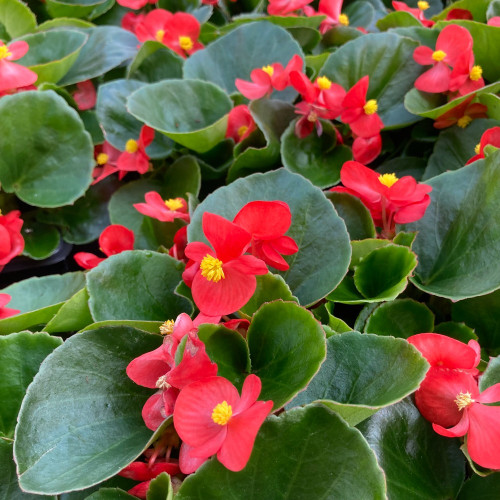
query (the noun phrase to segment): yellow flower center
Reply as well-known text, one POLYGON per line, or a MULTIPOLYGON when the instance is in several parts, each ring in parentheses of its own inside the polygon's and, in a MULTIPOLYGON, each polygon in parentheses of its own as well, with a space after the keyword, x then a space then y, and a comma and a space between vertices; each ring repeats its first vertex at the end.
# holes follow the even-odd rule
POLYGON ((157 31, 155 37, 156 41, 161 42, 163 42, 164 34, 165 36, 165 31, 161 29, 157 31))
POLYGON ((379 182, 384 185, 390 188, 393 185, 399 180, 397 176, 393 173, 385 173, 387 174, 380 175, 378 178, 379 182))
POLYGON ((423 11, 428 9, 429 7, 429 3, 427 1, 421 0, 417 3, 418 8, 423 11))
POLYGON ((99 153, 96 159, 98 165, 105 165, 108 161, 109 157, 107 154, 103 153, 99 153))
POLYGON ((175 211, 183 207, 182 199, 180 198, 176 198, 174 199, 169 199, 164 202, 167 208, 172 211, 175 211))
POLYGON ((166 375, 163 375, 159 377, 156 383, 156 387, 163 390, 167 389, 172 386, 169 385, 166 380, 166 375))
POLYGON ((194 45, 194 44, 191 38, 187 36, 179 36, 179 44, 182 49, 186 51, 188 51, 192 49, 194 45))
POLYGON ((213 410, 211 417, 214 423, 221 425, 226 425, 230 419, 232 415, 232 407, 225 400, 221 403, 217 404, 213 410))
POLYGON ((243 125, 238 128, 237 133, 240 138, 247 132, 249 126, 243 125))
POLYGON ((208 281, 212 281, 216 283, 225 278, 224 272, 222 266, 223 266, 223 262, 209 254, 207 254, 200 263, 201 275, 207 279, 208 281))
POLYGON ((126 152, 133 154, 137 152, 139 148, 138 143, 137 141, 133 139, 129 139, 126 143, 125 148, 126 152))
POLYGON ((447 55, 444 51, 440 50, 438 50, 432 53, 432 59, 438 62, 442 61, 447 55))
POLYGON ((481 146, 479 142, 475 147, 474 150, 476 154, 480 154, 480 146, 481 146))
POLYGON ((374 99, 369 99, 363 107, 365 114, 370 115, 376 113, 378 109, 378 105, 376 100, 374 99))
POLYGON ((160 333, 163 335, 173 334, 174 325, 174 321, 172 320, 166 320, 160 327, 160 333))
POLYGON ((316 79, 316 82, 318 86, 321 90, 327 90, 331 88, 332 82, 325 76, 321 76, 316 79))
POLYGON ((480 79, 482 76, 482 67, 478 65, 476 65, 471 69, 469 77, 472 81, 476 81, 480 79))
POLYGON ((338 19, 339 23, 345 26, 349 26, 349 19, 347 15, 345 14, 340 14, 338 19))
POLYGON ((472 122, 472 118, 470 116, 466 115, 465 115, 458 119, 457 124, 460 128, 465 128, 472 122))
POLYGON ((261 69, 271 77, 272 77, 274 73, 274 68, 270 65, 266 65, 268 66, 263 66, 261 69))
POLYGON ((472 395, 468 392, 464 393, 460 392, 457 396, 455 402, 457 404, 459 411, 461 411, 476 401, 470 396, 472 395))
POLYGON ((6 45, 1 45, 0 48, 0 60, 8 57, 12 55, 12 53, 11 53, 6 45))

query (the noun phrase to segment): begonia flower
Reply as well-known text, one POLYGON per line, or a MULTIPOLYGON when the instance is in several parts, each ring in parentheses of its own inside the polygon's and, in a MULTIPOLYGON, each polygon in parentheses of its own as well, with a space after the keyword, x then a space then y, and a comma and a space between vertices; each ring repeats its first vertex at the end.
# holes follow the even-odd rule
POLYGON ((117 3, 122 6, 128 8, 136 10, 140 9, 144 7, 148 4, 156 4, 158 0, 117 0, 117 3))
POLYGON ((434 123, 434 127, 438 129, 442 129, 456 125, 461 128, 466 128, 474 119, 487 117, 487 106, 480 103, 471 103, 475 96, 476 95, 472 95, 461 103, 448 111, 437 117, 434 123))
MULTIPOLYGON (((133 250, 134 242, 134 232, 121 225, 111 225, 104 229, 99 238, 99 245, 100 249, 107 257, 129 250, 133 250)), ((105 260, 105 258, 99 257, 91 253, 85 252, 79 252, 74 255, 75 262, 85 269, 91 269, 95 267, 101 262, 105 260)))
POLYGON ((490 145, 500 149, 500 127, 494 127, 487 130, 483 133, 481 137, 480 142, 475 149, 476 155, 469 159, 466 163, 467 165, 475 161, 480 159, 485 158, 484 150, 486 146, 490 145))
POLYGON ((465 20, 473 20, 473 16, 471 12, 469 10, 465 9, 458 8, 454 8, 449 11, 447 15, 445 20, 460 20, 458 19, 465 20))
POLYGON ((359 198, 368 209, 376 225, 382 228, 381 237, 392 239, 395 233, 395 225, 413 222, 422 218, 431 200, 428 193, 432 190, 431 186, 417 182, 412 176, 405 176, 399 179, 392 173, 380 174, 355 161, 347 161, 342 167, 340 174, 344 187, 335 187, 330 190, 336 192, 346 192, 359 198))
POLYGON ((38 78, 37 74, 31 70, 19 64, 11 62, 22 58, 29 50, 28 42, 22 41, 13 42, 7 45, 0 40, 0 92, 12 89, 23 87, 34 84, 38 78))
POLYGON ((303 8, 306 5, 312 2, 312 0, 270 0, 267 9, 268 15, 285 16, 303 8))
POLYGON ((279 201, 254 201, 246 204, 237 214, 232 222, 245 229, 252 237, 250 247, 252 254, 256 257, 262 260, 267 264, 279 270, 284 271, 289 269, 289 265, 281 255, 292 255, 298 251, 298 247, 295 241, 290 237, 284 235, 290 227, 292 216, 289 206, 285 202, 279 201))
POLYGON ((227 379, 220 377, 207 378, 187 385, 179 394, 174 411, 174 426, 184 445, 189 447, 189 457, 183 455, 181 446, 180 465, 181 471, 187 473, 184 462, 190 457, 197 458, 202 462, 215 453, 219 461, 229 470, 237 472, 245 467, 250 457, 256 436, 263 422, 271 411, 273 405, 273 401, 257 401, 261 388, 261 380, 255 375, 251 374, 245 379, 240 397, 236 388, 227 379))
POLYGON ((202 219, 203 230, 206 237, 214 248, 200 242, 190 242, 185 249, 185 255, 194 262, 191 266, 187 266, 183 274, 183 278, 187 285, 191 287, 194 302, 203 314, 213 316, 230 314, 238 310, 246 304, 253 294, 256 288, 256 275, 264 274, 268 272, 266 264, 262 260, 250 255, 243 255, 251 243, 251 234, 239 226, 218 215, 205 212, 202 219))
POLYGON ((3 215, 2 215, 0 210, 0 271, 15 257, 19 255, 23 252, 25 243, 21 231, 23 225, 23 221, 20 217, 22 212, 15 210, 3 215))
POLYGON ((142 214, 151 217, 163 222, 171 222, 178 218, 189 222, 189 216, 187 204, 184 199, 179 197, 177 198, 164 200, 156 191, 150 191, 145 194, 145 199, 146 203, 139 203, 132 205, 142 214))
POLYGON ((293 71, 301 71, 303 67, 303 59, 298 55, 294 55, 285 68, 279 63, 275 63, 259 68, 252 70, 250 76, 251 82, 246 81, 238 78, 234 81, 239 92, 245 97, 251 100, 258 99, 271 94, 273 90, 283 91, 289 84, 290 73, 293 71))
POLYGON ((121 26, 122 28, 135 34, 138 25, 141 24, 146 16, 146 14, 140 13, 141 14, 136 14, 132 12, 127 12, 123 17, 121 21, 121 26))
POLYGON ((113 173, 119 172, 119 180, 127 173, 124 171, 119 171, 116 163, 121 153, 121 152, 106 141, 101 145, 96 145, 94 154, 97 165, 92 172, 93 180, 92 184, 96 184, 113 173))
POLYGON ((13 309, 5 307, 11 300, 11 296, 8 294, 4 293, 0 293, 0 319, 3 319, 19 314, 21 310, 13 309))
POLYGON ((306 6, 304 10, 307 16, 325 15, 326 19, 321 22, 319 29, 320 33, 324 34, 330 29, 337 26, 349 26, 349 17, 345 14, 341 13, 343 0, 320 0, 317 13, 312 7, 306 6))
POLYGON ((131 138, 126 143, 124 152, 120 155, 116 161, 116 166, 118 170, 126 172, 131 171, 135 171, 141 174, 146 173, 149 169, 149 157, 145 150, 153 141, 155 133, 154 129, 144 125, 141 129, 138 141, 131 138))
POLYGON ((80 111, 88 110, 93 108, 96 104, 97 96, 95 88, 91 80, 87 80, 82 82, 78 82, 76 85, 76 89, 72 95, 80 111))
POLYGON ((474 65, 474 55, 472 51, 467 51, 458 58, 454 67, 451 73, 450 79, 449 90, 452 92, 458 92, 458 95, 464 95, 475 91, 485 86, 484 80, 482 77, 482 68, 478 65, 474 65))
POLYGON ((364 76, 347 92, 342 102, 343 110, 341 114, 341 120, 349 125, 352 131, 356 136, 367 138, 375 136, 383 129, 384 125, 377 112, 378 108, 378 102, 374 99, 366 100, 369 84, 369 76, 364 76))
POLYGON ((449 90, 450 80, 453 67, 461 55, 472 50, 472 46, 473 42, 472 37, 467 29, 457 25, 452 24, 445 27, 438 36, 435 51, 426 46, 420 46, 415 49, 413 55, 414 60, 419 64, 424 65, 432 65, 432 68, 420 75, 415 82, 415 87, 419 90, 426 92, 433 93, 445 92, 449 90))
POLYGON ((254 120, 247 105, 242 104, 235 107, 229 112, 228 119, 228 123, 225 138, 232 138, 236 144, 247 138, 256 128, 256 125, 254 120))
POLYGON ((382 138, 380 134, 376 134, 375 136, 369 137, 355 137, 352 146, 352 151, 354 160, 360 163, 364 164, 368 164, 375 160, 379 156, 382 149, 382 138))
POLYGON ((428 2, 423 0, 419 0, 417 3, 417 8, 413 8, 409 7, 406 3, 399 1, 393 1, 392 4, 393 8, 397 11, 403 11, 407 12, 411 14, 422 23, 423 26, 427 27, 431 27, 435 24, 434 21, 426 19, 424 13, 430 6, 428 2))
POLYGON ((187 260, 184 253, 186 247, 188 243, 187 236, 187 226, 182 226, 175 234, 173 240, 173 244, 169 251, 169 255, 174 258, 178 260, 183 261, 187 260))
POLYGON ((487 21, 487 25, 492 26, 500 27, 500 16, 493 16, 495 17, 492 17, 487 21))

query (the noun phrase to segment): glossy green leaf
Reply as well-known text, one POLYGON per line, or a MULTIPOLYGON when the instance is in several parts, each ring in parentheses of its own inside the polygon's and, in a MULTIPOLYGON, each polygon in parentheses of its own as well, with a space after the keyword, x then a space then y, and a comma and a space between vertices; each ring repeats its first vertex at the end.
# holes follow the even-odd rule
POLYGON ((124 326, 133 328, 141 330, 150 333, 154 333, 158 334, 160 326, 163 324, 163 321, 151 321, 129 320, 107 320, 105 321, 99 321, 91 324, 83 328, 81 331, 91 330, 103 327, 118 327, 124 326))
POLYGON ((24 36, 22 40, 26 41, 29 45, 29 49, 26 55, 19 60, 20 64, 27 66, 38 75, 36 85, 46 82, 56 83, 64 76, 75 62, 82 48, 88 40, 88 36, 83 33, 73 30, 66 30, 62 29, 53 31, 45 31, 24 36))
POLYGON ((51 336, 45 333, 32 334, 26 331, 5 336, 0 336, 0 397, 2 401, 2 412, 0 416, 0 435, 13 438, 18 413, 27 388, 36 374, 42 361, 57 347, 63 342, 60 338, 51 336))
POLYGON ((442 437, 433 430, 431 424, 422 417, 409 398, 399 403, 381 410, 358 427, 361 431, 376 454, 379 465, 383 468, 387 482, 388 496, 391 500, 423 499, 444 500, 455 498, 463 482, 465 474, 464 458, 459 447, 459 440, 442 437))
POLYGON ((262 384, 261 399, 274 401, 274 409, 280 408, 306 386, 314 376, 324 359, 326 350, 324 331, 311 313, 294 303, 277 301, 265 304, 254 314, 247 335, 247 340, 250 352, 252 372, 261 378, 262 384))
POLYGON ((488 7, 488 5, 492 3, 492 0, 460 0, 453 2, 441 12, 434 18, 438 20, 445 19, 450 11, 453 9, 465 9, 469 11, 473 16, 474 20, 480 22, 486 22, 486 14, 488 7))
POLYGON ((227 115, 232 107, 231 101, 226 93, 212 83, 193 80, 181 80, 171 79, 148 85, 136 91, 128 98, 127 105, 129 111, 134 117, 155 129, 163 133, 180 144, 201 153, 209 150, 224 139, 227 126, 227 115))
POLYGON ((500 269, 492 265, 492 257, 500 247, 500 222, 496 216, 500 210, 500 200, 497 194, 500 187, 500 178, 497 173, 500 162, 500 154, 489 155, 486 160, 476 162, 457 171, 442 174, 428 181, 434 190, 430 193, 431 203, 422 219, 405 227, 412 231, 417 231, 417 235, 413 248, 417 255, 419 263, 412 281, 417 287, 429 293, 456 300, 487 294, 500 286, 500 269))
POLYGON ((141 354, 157 348, 161 343, 161 337, 126 327, 113 328, 102 328, 81 333, 70 338, 43 363, 22 404, 15 439, 15 455, 18 466, 20 485, 26 491, 42 494, 57 494, 94 485, 114 475, 142 452, 151 435, 151 431, 144 426, 140 410, 152 391, 134 384, 125 374, 126 367, 130 361, 141 354))
POLYGON ((352 253, 350 266, 350 270, 354 270, 371 252, 377 249, 388 246, 392 243, 389 240, 372 238, 368 238, 360 241, 351 241, 352 253))
POLYGON ((301 175, 308 179, 315 185, 321 188, 333 186, 340 181, 340 171, 343 164, 347 161, 352 160, 352 150, 346 146, 336 144, 336 134, 332 122, 322 121, 323 133, 319 138, 315 130, 305 138, 301 139, 295 135, 295 121, 290 124, 282 136, 281 151, 283 165, 290 171, 301 175))
POLYGON ((421 27, 422 25, 417 18, 408 12, 402 11, 395 11, 389 13, 383 18, 377 21, 376 26, 382 31, 386 31, 392 28, 407 27, 421 27))
POLYGON ((102 488, 95 492, 90 495, 91 496, 86 497, 86 500, 130 500, 138 498, 133 496, 122 490, 118 488, 102 488))
POLYGON ((25 243, 23 254, 33 259, 38 260, 46 259, 56 252, 59 246, 60 240, 60 234, 56 227, 40 223, 32 220, 28 221, 25 220, 22 229, 21 233, 24 239, 25 243))
POLYGON ((170 477, 165 471, 156 477, 151 482, 146 495, 146 500, 172 500, 174 495, 170 477))
POLYGON ((332 336, 327 339, 327 356, 318 373, 303 392, 297 395, 288 407, 307 404, 319 400, 338 413, 352 425, 356 425, 382 408, 398 402, 416 390, 424 378, 429 366, 427 362, 415 348, 402 339, 354 332, 349 332, 332 336))
MULTIPOLYGON (((221 37, 203 50, 197 52, 188 58, 184 66, 184 77, 190 79, 198 79, 214 83, 230 94, 237 92, 234 79, 239 78, 250 81, 250 74, 253 69, 262 67, 277 62, 285 66, 296 53, 304 59, 304 55, 299 45, 285 29, 265 21, 257 21, 237 28, 226 35, 221 37)), ((291 87, 281 92, 275 92, 273 97, 289 102, 293 101, 298 92, 291 87)))
POLYGON ((180 281, 184 264, 165 254, 147 251, 128 251, 109 257, 97 267, 89 271, 87 275, 87 286, 90 298, 89 305, 93 318, 97 321, 126 319, 131 320, 156 320, 160 321, 175 317, 182 312, 192 312, 191 304, 184 298, 174 294, 174 290, 180 281))
POLYGON ((474 330, 463 323, 450 321, 441 323, 435 326, 434 333, 439 333, 450 337, 458 340, 462 342, 467 343, 471 340, 478 340, 478 336, 475 334, 474 330))
POLYGON ((279 498, 285 500, 343 498, 380 500, 385 498, 385 480, 372 452, 358 430, 349 426, 333 412, 320 405, 312 405, 305 408, 296 408, 277 417, 271 416, 262 426, 257 436, 250 460, 243 471, 234 473, 225 468, 214 458, 185 480, 176 496, 176 500, 216 500, 222 497, 238 500, 256 500, 264 498, 279 498))
POLYGON ((38 26, 37 31, 44 31, 62 27, 67 28, 90 28, 94 26, 91 22, 80 19, 72 18, 61 17, 61 18, 50 19, 45 21, 38 26))
POLYGON ((169 167, 164 176, 164 185, 162 188, 162 192, 166 198, 173 198, 180 197, 187 198, 188 193, 198 197, 201 185, 201 177, 200 168, 196 158, 193 156, 186 155, 179 158, 169 167))
POLYGON ((199 205, 192 216, 188 231, 188 241, 207 241, 203 235, 201 224, 202 215, 205 211, 218 214, 232 220, 243 205, 254 200, 281 200, 289 205, 292 215, 292 223, 287 235, 295 239, 299 247, 298 253, 285 257, 290 266, 290 270, 279 273, 286 281, 293 295, 297 297, 302 305, 309 305, 321 299, 335 287, 346 273, 350 258, 349 238, 344 223, 319 188, 313 187, 309 181, 296 174, 282 169, 264 174, 255 174, 235 181, 228 186, 220 188, 211 194, 199 205))
POLYGON ((36 17, 26 4, 18 0, 0 0, 0 24, 11 39, 16 38, 25 34, 32 32, 36 29, 36 17))
POLYGON ((367 320, 364 331, 368 333, 372 333, 380 335, 389 335, 405 339, 415 334, 421 333, 432 332, 434 328, 434 316, 432 312, 425 304, 409 299, 399 299, 394 301, 385 303, 376 308, 367 320))
POLYGON ((47 10, 51 16, 55 18, 59 17, 88 18, 93 18, 93 12, 98 9, 103 8, 106 3, 110 3, 106 0, 46 0, 47 10))
POLYGON ((422 72, 421 66, 414 62, 412 55, 418 44, 412 40, 392 33, 378 33, 365 35, 341 47, 330 56, 323 67, 321 73, 348 90, 364 76, 369 75, 370 79, 367 99, 376 99, 378 104, 378 113, 387 128, 399 127, 418 121, 417 117, 411 115, 404 107, 404 96, 413 86, 416 79, 422 72))
POLYGON ((0 180, 3 190, 14 193, 22 200, 34 206, 55 207, 72 203, 83 194, 90 184, 92 171, 94 164, 92 142, 75 110, 71 109, 64 100, 52 91, 42 92, 31 91, 3 97, 0 103, 0 121, 9 125, 0 136, 0 180), (50 135, 46 132, 50 127, 50 135))
POLYGON ((484 477, 475 474, 467 481, 465 483, 459 493, 458 500, 497 500, 500 487, 500 473, 495 473, 484 477))
POLYGON ((44 330, 49 333, 53 333, 77 331, 93 323, 93 321, 88 304, 89 296, 85 287, 67 301, 61 307, 45 327, 44 330))
POLYGON ((500 356, 495 357, 490 357, 488 364, 486 369, 481 376, 479 382, 479 390, 482 392, 488 388, 496 384, 500 383, 500 356))

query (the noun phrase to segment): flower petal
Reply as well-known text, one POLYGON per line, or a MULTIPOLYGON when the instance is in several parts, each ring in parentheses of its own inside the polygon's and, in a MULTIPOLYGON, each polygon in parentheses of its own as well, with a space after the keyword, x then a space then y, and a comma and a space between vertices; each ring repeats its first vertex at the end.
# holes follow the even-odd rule
POLYGON ((469 431, 467 435, 467 449, 472 460, 483 467, 494 469, 500 469, 500 407, 496 406, 488 406, 478 403, 470 406, 469 411, 469 431))

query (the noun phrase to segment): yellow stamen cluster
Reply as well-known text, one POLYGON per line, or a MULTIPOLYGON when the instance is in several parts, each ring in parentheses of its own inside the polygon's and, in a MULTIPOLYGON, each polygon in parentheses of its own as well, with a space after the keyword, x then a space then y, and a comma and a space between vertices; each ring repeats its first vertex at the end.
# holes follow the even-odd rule
POLYGON ((472 118, 470 116, 466 115, 465 115, 458 119, 457 124, 460 128, 465 128, 472 122, 472 118))
POLYGON ((179 44, 182 49, 186 51, 188 51, 192 49, 194 45, 194 44, 191 38, 187 36, 179 36, 179 44))
POLYGON ((214 423, 221 425, 226 425, 230 419, 232 415, 232 407, 225 400, 221 403, 217 404, 213 410, 211 417, 214 423))
POLYGON ((376 100, 374 99, 369 99, 363 107, 365 114, 370 115, 376 113, 378 109, 378 105, 376 100))
POLYGON ((172 386, 169 385, 166 380, 166 375, 163 375, 159 377, 156 383, 156 387, 163 390, 167 389, 172 386))
POLYGON ((478 65, 475 65, 471 70, 469 76, 472 81, 476 81, 480 79, 482 76, 482 67, 478 65))
POLYGON ((0 60, 8 57, 12 55, 12 53, 11 53, 6 45, 1 45, 0 48, 0 60))
POLYGON ((155 37, 156 41, 161 42, 163 42, 164 34, 165 36, 165 31, 161 29, 157 31, 155 37))
POLYGON ((133 154, 137 152, 139 148, 138 143, 137 141, 133 139, 129 139, 126 143, 125 148, 126 152, 133 154))
POLYGON ((108 162, 109 158, 109 157, 107 154, 103 153, 99 153, 96 159, 98 165, 104 165, 108 162))
POLYGON ((321 76, 316 79, 316 82, 318 86, 321 90, 327 90, 331 88, 332 82, 325 76, 321 76))
POLYGON ((479 142, 475 147, 474 150, 476 154, 480 154, 480 148, 481 146, 479 142))
POLYGON ((237 133, 240 138, 247 132, 249 126, 243 125, 238 128, 237 133))
POLYGON ((274 73, 274 68, 270 65, 266 65, 268 66, 263 66, 261 69, 271 77, 272 77, 274 73))
POLYGON ((174 211, 175 211, 183 207, 183 203, 181 198, 177 198, 173 199, 169 199, 164 201, 165 205, 169 210, 174 211))
POLYGON ((399 180, 397 176, 393 173, 387 173, 379 176, 378 179, 380 183, 390 188, 393 185, 399 180))
POLYGON ((174 325, 174 321, 172 320, 167 320, 161 325, 159 329, 161 335, 168 335, 173 333, 174 325))
POLYGON ((444 60, 447 55, 444 51, 440 50, 438 50, 432 53, 432 59, 436 61, 437 62, 444 60))
POLYGON ((349 26, 349 19, 347 15, 345 14, 340 14, 338 20, 340 24, 345 26, 349 26))
POLYGON ((459 411, 461 411, 476 401, 470 396, 472 395, 468 392, 464 393, 460 392, 457 396, 455 402, 457 404, 459 411))
POLYGON ((212 281, 216 283, 225 278, 224 272, 222 266, 223 266, 223 262, 209 254, 207 254, 200 263, 201 275, 207 279, 208 281, 212 281))
POLYGON ((417 3, 418 8, 423 11, 428 9, 429 8, 429 4, 427 1, 423 0, 419 0, 417 3))

